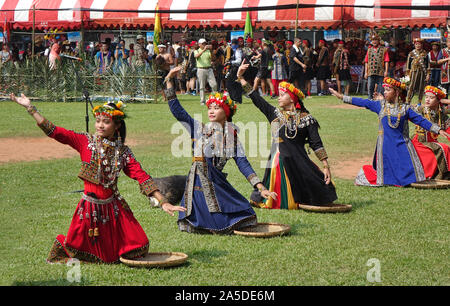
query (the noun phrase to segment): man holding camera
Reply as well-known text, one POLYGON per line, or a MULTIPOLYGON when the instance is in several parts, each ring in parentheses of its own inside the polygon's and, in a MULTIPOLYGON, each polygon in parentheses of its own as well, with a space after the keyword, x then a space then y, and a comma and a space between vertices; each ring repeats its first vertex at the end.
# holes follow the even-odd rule
POLYGON ((209 84, 213 92, 217 91, 217 85, 211 63, 211 52, 212 46, 207 44, 205 39, 202 38, 198 40, 199 48, 194 52, 194 56, 196 60, 197 68, 197 77, 199 81, 200 90, 200 94, 201 104, 204 105, 206 100, 205 99, 205 91, 206 81, 209 84))

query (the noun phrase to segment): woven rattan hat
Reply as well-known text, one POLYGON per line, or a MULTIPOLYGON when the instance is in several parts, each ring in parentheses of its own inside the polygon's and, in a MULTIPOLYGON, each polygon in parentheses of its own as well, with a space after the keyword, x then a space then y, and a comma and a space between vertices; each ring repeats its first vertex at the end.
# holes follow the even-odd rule
POLYGON ((318 206, 314 205, 298 204, 298 207, 303 210, 308 211, 314 212, 329 213, 340 213, 347 212, 351 211, 352 207, 352 205, 346 204, 334 204, 332 203, 330 204, 318 206))
POLYGON ((420 189, 443 189, 450 188, 450 181, 446 180, 440 180, 432 179, 430 180, 426 180, 421 182, 413 183, 412 182, 411 187, 417 188, 420 189))
POLYGON ((163 252, 159 253, 149 253, 144 257, 129 259, 120 257, 120 261, 125 264, 132 267, 145 267, 149 268, 156 267, 162 268, 167 267, 177 266, 182 264, 186 262, 188 258, 188 255, 183 253, 177 252, 163 252))
POLYGON ((234 234, 244 236, 251 237, 266 238, 270 237, 279 236, 288 233, 292 228, 288 225, 276 223, 258 223, 255 225, 246 227, 238 230, 234 230, 234 234))

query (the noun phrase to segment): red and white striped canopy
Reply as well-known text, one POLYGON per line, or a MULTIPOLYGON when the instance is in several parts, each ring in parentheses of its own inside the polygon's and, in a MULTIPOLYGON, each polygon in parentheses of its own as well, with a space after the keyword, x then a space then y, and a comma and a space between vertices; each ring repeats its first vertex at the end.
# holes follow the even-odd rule
MULTIPOLYGON (((155 13, 144 12, 154 10, 158 1, 160 10, 225 9, 252 7, 266 7, 290 4, 296 4, 297 0, 158 0, 0 0, 0 27, 7 21, 13 29, 31 29, 33 24, 33 5, 36 9, 34 18, 36 29, 52 28, 56 27, 68 29, 80 28, 81 20, 86 28, 107 27, 139 27, 144 28, 153 27, 155 13), (135 12, 115 12, 107 10, 130 10, 135 12)), ((377 6, 384 5, 429 6, 449 5, 449 0, 301 0, 300 4, 323 5, 347 5, 352 7, 322 7, 300 8, 298 14, 298 27, 303 28, 371 27, 392 26, 396 27, 433 26, 445 25, 449 16, 449 11, 396 9, 356 8, 352 5, 377 6)), ((244 27, 246 11, 236 12, 190 13, 161 13, 162 26, 167 28, 176 27, 233 27, 237 26, 244 27)), ((294 28, 296 18, 296 8, 286 10, 271 10, 251 11, 252 24, 257 28, 294 28)))

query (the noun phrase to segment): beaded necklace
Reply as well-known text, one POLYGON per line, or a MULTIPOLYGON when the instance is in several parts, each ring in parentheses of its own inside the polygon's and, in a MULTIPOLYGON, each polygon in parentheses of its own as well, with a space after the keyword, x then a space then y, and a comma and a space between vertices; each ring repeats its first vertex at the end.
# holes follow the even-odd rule
POLYGON ((388 120, 388 124, 391 128, 396 129, 397 129, 400 123, 401 113, 397 103, 394 104, 394 109, 396 109, 398 114, 397 115, 397 119, 394 125, 391 121, 390 103, 388 102, 386 102, 384 108, 384 114, 387 114, 388 120), (389 108, 388 106, 389 103, 389 108))
POLYGON ((283 113, 283 120, 282 124, 284 124, 286 128, 285 129, 285 134, 286 138, 290 139, 294 139, 297 135, 298 131, 298 126, 300 122, 300 116, 298 112, 294 111, 295 112, 287 111, 283 113), (290 133, 294 133, 294 135, 289 137, 288 133, 288 129, 290 133))
POLYGON ((97 174, 97 178, 100 184, 106 188, 108 188, 114 185, 116 180, 120 173, 121 169, 120 165, 121 165, 119 154, 120 154, 120 149, 122 145, 120 139, 113 141, 103 138, 94 135, 95 149, 95 156, 97 163, 98 169, 97 174))
MULTIPOLYGON (((424 117, 431 122, 435 122, 435 120, 432 120, 435 118, 436 114, 436 112, 432 110, 428 107, 424 107, 424 117)), ((438 109, 437 114, 438 119, 436 123, 437 123, 440 128, 442 119, 441 116, 441 111, 442 110, 438 109)), ((440 135, 430 132, 430 136, 436 141, 439 136, 440 135)))

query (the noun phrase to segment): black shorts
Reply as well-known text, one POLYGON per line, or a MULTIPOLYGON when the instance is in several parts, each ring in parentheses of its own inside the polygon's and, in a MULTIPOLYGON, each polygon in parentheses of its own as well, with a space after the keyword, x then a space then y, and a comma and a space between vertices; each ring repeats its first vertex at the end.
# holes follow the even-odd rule
POLYGON ((271 79, 271 72, 266 68, 268 67, 260 67, 256 76, 257 77, 260 79, 271 79))
POLYGON ((186 77, 188 81, 189 80, 193 78, 197 77, 197 68, 190 68, 192 69, 187 69, 186 77))

